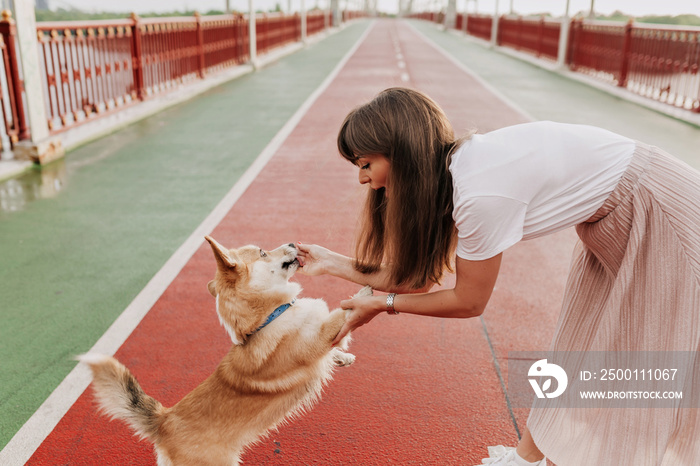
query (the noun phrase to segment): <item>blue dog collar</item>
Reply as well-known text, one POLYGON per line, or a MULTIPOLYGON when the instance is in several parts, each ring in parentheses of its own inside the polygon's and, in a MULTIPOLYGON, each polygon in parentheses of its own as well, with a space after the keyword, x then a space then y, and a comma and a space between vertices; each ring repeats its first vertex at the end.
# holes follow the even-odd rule
POLYGON ((267 318, 265 322, 250 334, 247 334, 247 337, 249 337, 262 329, 273 321, 282 314, 290 307, 294 304, 295 300, 291 301, 293 302, 284 304, 275 309, 267 318))

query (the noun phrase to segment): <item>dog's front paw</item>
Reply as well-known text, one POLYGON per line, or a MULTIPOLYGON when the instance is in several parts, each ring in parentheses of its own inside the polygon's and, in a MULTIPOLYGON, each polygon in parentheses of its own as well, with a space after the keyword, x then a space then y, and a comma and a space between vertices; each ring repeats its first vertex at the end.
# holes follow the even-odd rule
POLYGON ((348 366, 354 363, 356 358, 353 354, 344 352, 337 348, 334 348, 333 353, 333 362, 337 367, 341 367, 348 366))
POLYGON ((354 298, 361 297, 372 296, 373 294, 373 290, 369 285, 365 286, 354 295, 354 298))

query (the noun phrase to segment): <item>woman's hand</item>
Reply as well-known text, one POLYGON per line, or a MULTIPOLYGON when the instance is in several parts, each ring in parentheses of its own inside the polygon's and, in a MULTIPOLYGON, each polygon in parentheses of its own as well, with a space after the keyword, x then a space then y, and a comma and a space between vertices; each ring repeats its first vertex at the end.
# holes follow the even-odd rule
POLYGON ((338 334, 332 342, 333 346, 337 345, 349 332, 367 323, 380 313, 386 310, 385 297, 381 296, 370 296, 366 297, 360 297, 342 301, 340 304, 341 308, 350 311, 346 317, 346 321, 338 334))
POLYGON ((320 275, 329 273, 329 268, 331 264, 333 252, 321 246, 310 244, 308 245, 297 242, 298 254, 297 258, 300 262, 301 267, 298 271, 311 276, 320 275))

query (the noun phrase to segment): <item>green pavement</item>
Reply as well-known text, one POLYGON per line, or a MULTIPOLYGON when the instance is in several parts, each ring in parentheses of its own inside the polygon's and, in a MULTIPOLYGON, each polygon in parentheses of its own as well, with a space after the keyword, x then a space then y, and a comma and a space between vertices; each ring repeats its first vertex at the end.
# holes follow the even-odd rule
POLYGON ((89 350, 146 284, 221 200, 266 145, 329 74, 360 37, 370 22, 354 22, 348 27, 253 74, 249 74, 215 88, 198 97, 69 152, 66 158, 38 172, 0 184, 4 210, 0 210, 0 392, 0 449, 4 446, 75 365, 72 356, 89 350))
POLYGON ((424 21, 410 21, 414 27, 467 67, 535 119, 595 125, 662 148, 695 167, 700 169, 700 129, 691 125, 614 96, 535 65, 489 49, 483 45, 458 34, 439 30, 434 24, 424 21))

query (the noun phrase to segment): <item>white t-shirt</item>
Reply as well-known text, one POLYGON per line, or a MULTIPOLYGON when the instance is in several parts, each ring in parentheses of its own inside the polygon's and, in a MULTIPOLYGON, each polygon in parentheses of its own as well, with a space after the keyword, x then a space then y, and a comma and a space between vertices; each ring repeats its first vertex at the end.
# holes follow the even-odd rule
POLYGON ((483 260, 495 256, 522 239, 530 239, 555 232, 586 221, 598 210, 615 187, 629 164, 635 148, 635 141, 597 127, 541 121, 511 126, 481 135, 475 135, 461 146, 454 154, 449 168, 453 177, 454 218, 458 232, 457 256, 470 260, 483 260))

